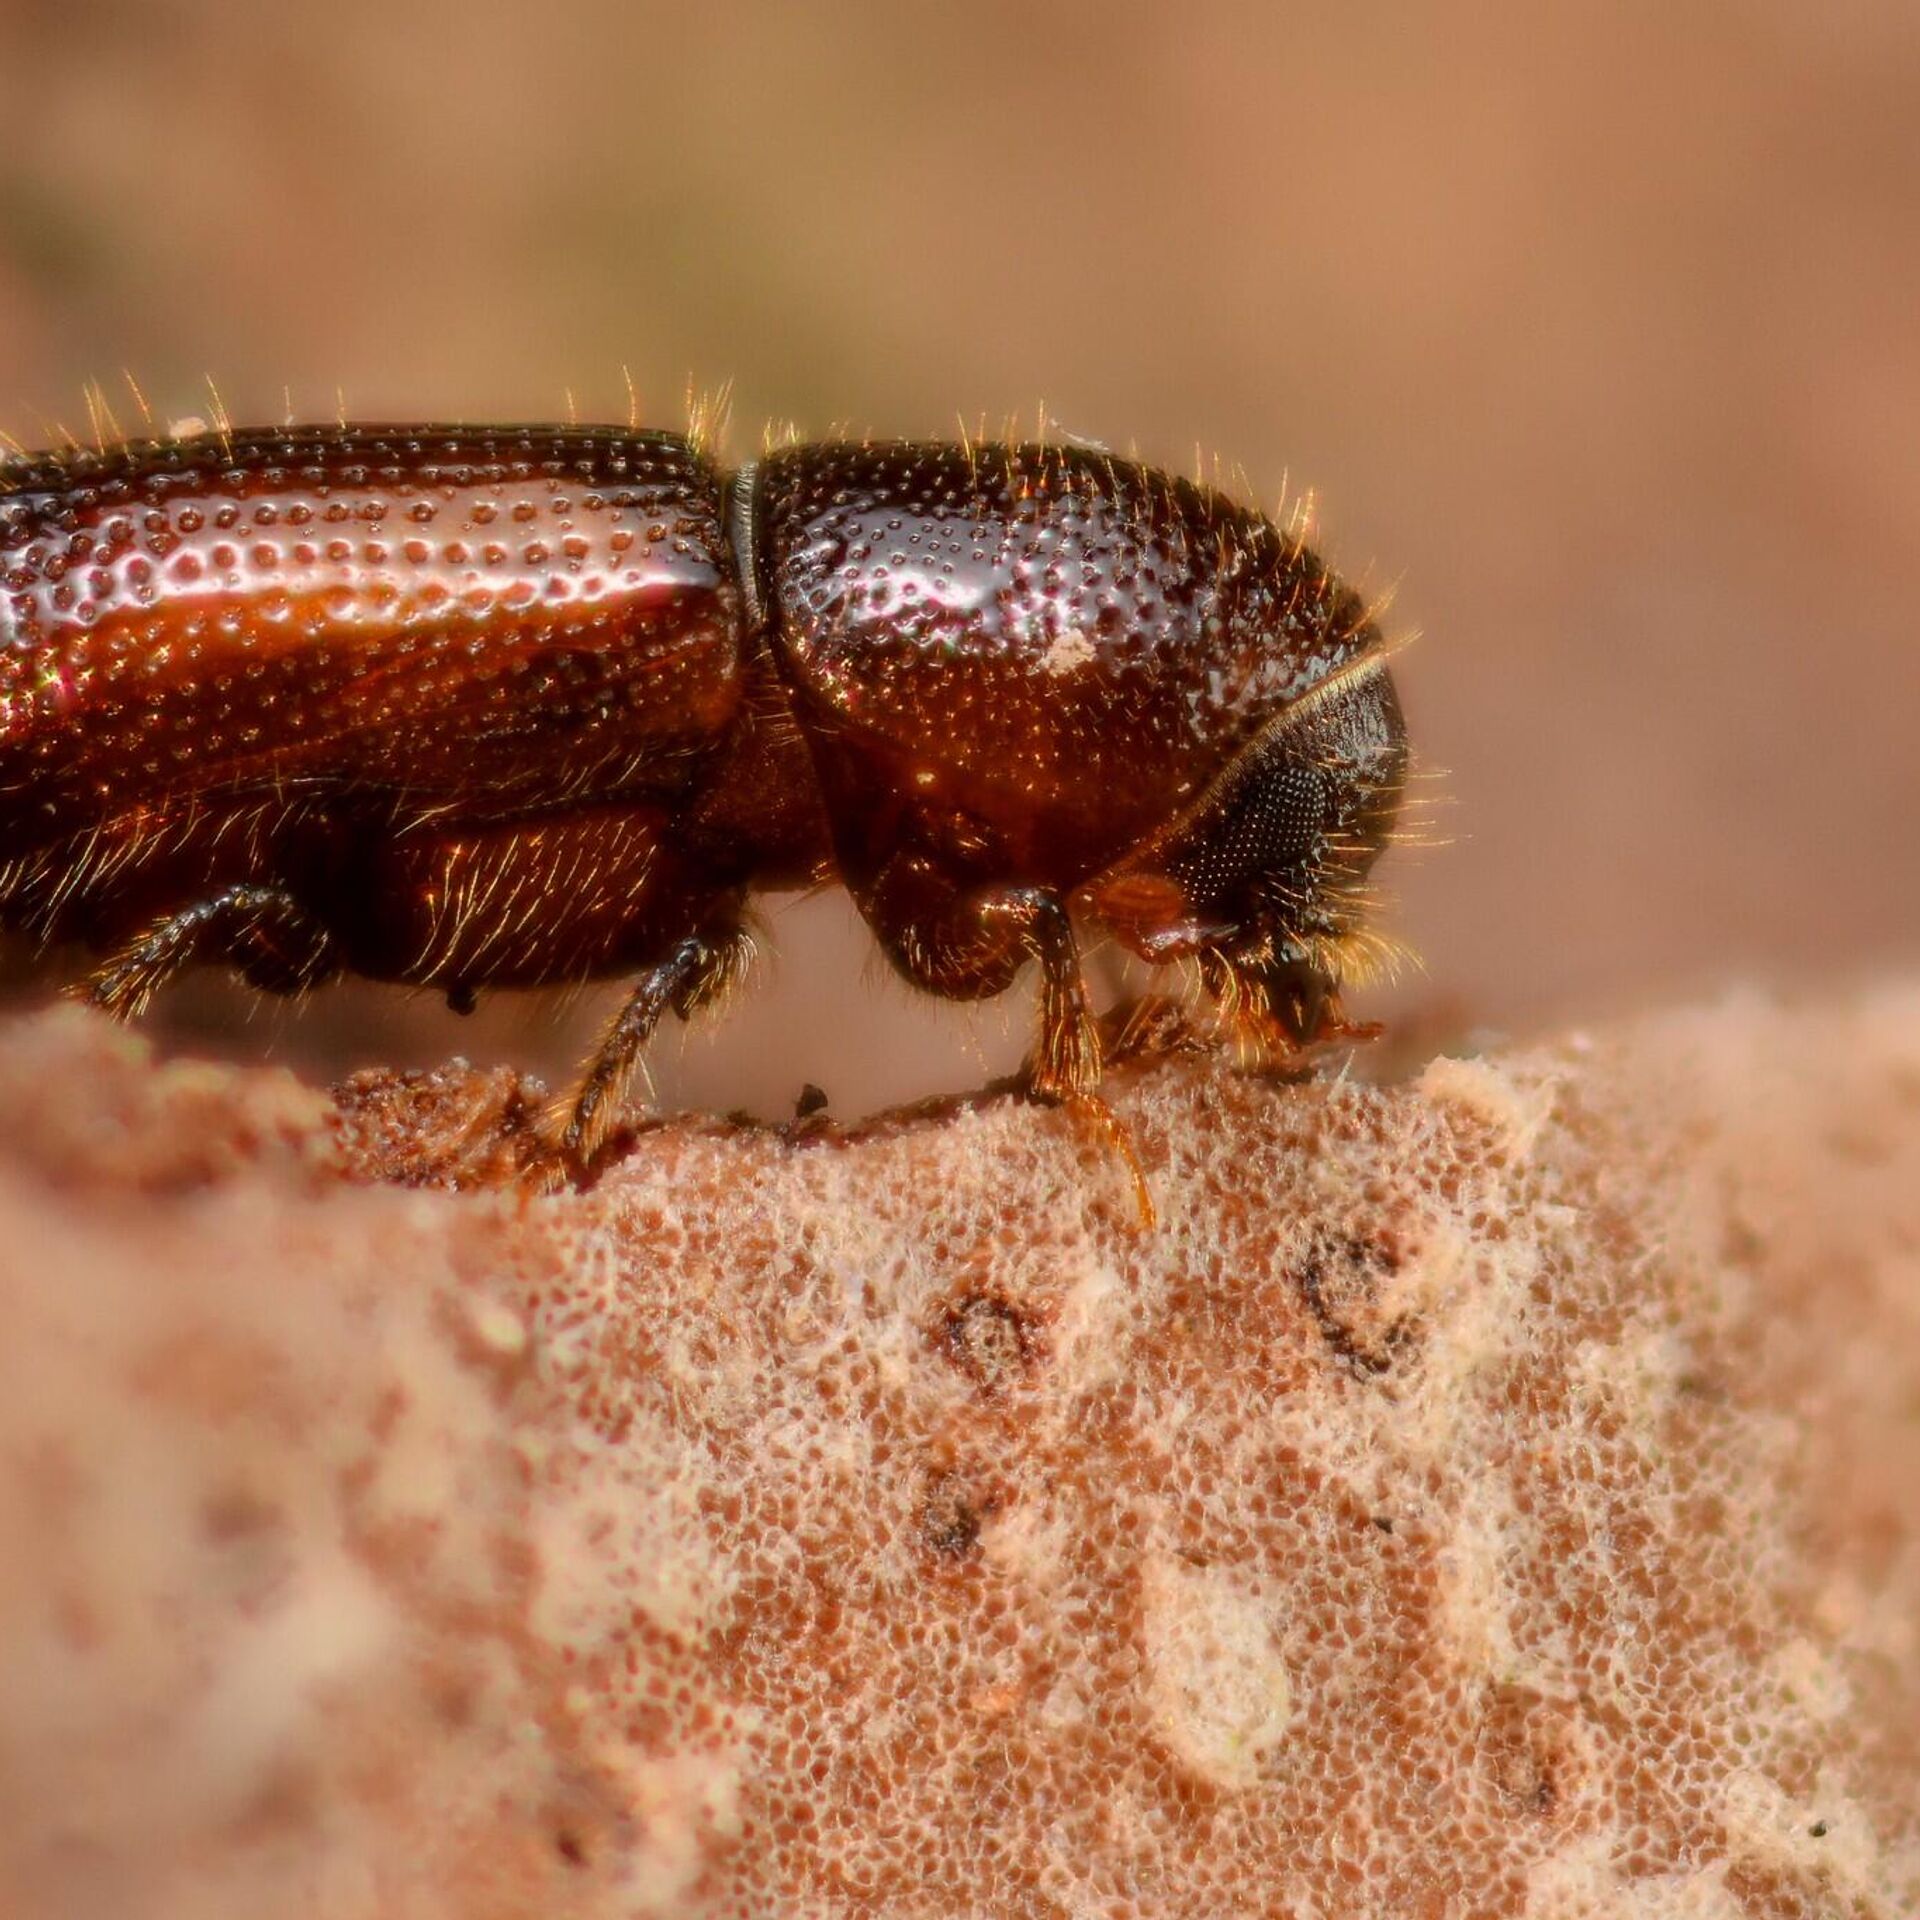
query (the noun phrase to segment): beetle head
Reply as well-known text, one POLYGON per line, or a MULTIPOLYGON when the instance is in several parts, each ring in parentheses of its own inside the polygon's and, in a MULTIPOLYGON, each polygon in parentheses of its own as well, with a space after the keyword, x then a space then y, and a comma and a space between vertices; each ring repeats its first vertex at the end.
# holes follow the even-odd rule
POLYGON ((1088 907, 1134 952, 1154 963, 1196 959, 1215 990, 1257 995, 1295 1040, 1309 1039, 1319 1030, 1343 980, 1392 950, 1370 928, 1369 872, 1390 838, 1406 777, 1407 749, 1400 707, 1382 655, 1376 652, 1346 664, 1285 708, 1247 742, 1190 807, 1083 890, 1088 907))

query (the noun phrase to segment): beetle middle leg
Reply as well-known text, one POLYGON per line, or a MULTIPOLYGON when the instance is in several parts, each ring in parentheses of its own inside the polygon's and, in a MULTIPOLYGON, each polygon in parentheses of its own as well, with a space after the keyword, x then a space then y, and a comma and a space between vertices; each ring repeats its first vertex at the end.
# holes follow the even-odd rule
POLYGON ((257 884, 237 884, 159 920, 96 971, 80 992, 89 1003, 123 1019, 137 1017, 162 987, 197 960, 222 959, 258 989, 285 994, 303 991, 338 971, 343 961, 331 934, 288 890, 257 884))
POLYGON ((751 956, 751 940, 743 928, 733 925, 685 936, 644 973, 605 1030, 600 1043, 575 1091, 548 1113, 552 1149, 569 1170, 580 1174, 591 1166, 613 1126, 621 1094, 642 1052, 664 1014, 670 1011, 685 1020, 723 996, 738 982, 751 956))
MULTIPOLYGON (((741 889, 715 880, 672 834, 669 810, 658 797, 504 820, 405 822, 404 830, 373 833, 342 866, 328 905, 358 972, 438 989, 460 1011, 483 989, 638 974, 637 982, 569 1096, 547 1112, 537 1130, 535 1157, 540 1178, 588 1172, 612 1130, 627 1078, 663 1014, 693 1015, 739 977, 751 948, 739 924, 741 889)), ((495 1130, 499 1107, 493 1102, 475 1112, 461 1154, 495 1130)))

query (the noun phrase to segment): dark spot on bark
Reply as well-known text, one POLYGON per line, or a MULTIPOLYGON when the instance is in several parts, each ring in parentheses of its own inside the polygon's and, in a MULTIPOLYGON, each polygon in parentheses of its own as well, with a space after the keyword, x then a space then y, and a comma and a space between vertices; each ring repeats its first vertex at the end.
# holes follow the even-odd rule
POLYGON ((936 1347, 982 1394, 993 1398, 1037 1370, 1046 1354, 1038 1318, 991 1291, 969 1291, 939 1310, 930 1334, 936 1347))

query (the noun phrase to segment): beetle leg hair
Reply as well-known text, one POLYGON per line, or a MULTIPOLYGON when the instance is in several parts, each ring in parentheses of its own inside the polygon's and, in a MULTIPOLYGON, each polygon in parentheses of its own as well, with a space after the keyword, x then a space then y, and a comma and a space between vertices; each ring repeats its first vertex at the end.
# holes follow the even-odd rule
POLYGON ((740 980, 752 955, 752 940, 743 927, 688 935, 642 976, 608 1026, 577 1088, 549 1112, 549 1128, 556 1156, 574 1173, 587 1172, 612 1129, 623 1090, 644 1048, 664 1014, 671 1011, 684 1020, 721 997, 740 980))
POLYGON ((87 1002, 121 1019, 137 1018, 164 984, 199 959, 225 960, 256 988, 279 993, 298 993, 318 984, 343 965, 336 943, 325 927, 285 889, 251 884, 238 884, 158 921, 91 976, 78 991, 87 1002))

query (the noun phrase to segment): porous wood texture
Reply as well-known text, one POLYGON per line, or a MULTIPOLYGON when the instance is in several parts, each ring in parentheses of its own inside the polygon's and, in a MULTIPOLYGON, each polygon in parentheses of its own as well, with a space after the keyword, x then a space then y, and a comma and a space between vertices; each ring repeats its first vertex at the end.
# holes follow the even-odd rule
POLYGON ((641 1136, 591 1194, 409 1192, 375 1180, 515 1113, 514 1088, 473 1075, 360 1085, 346 1112, 280 1073, 170 1064, 78 1013, 12 1023, 0 1046, 0 1909, 23 1920, 192 1916, 1152 1916, 1910 1916, 1920 1892, 1920 988, 1888 988, 1835 1011, 1734 1000, 1498 1058, 1437 1059, 1402 1086, 1266 1084, 1184 1055, 1115 1076, 1161 1218, 1140 1233, 1124 1169, 1067 1117, 1003 1098, 850 1133, 671 1122, 641 1136))

